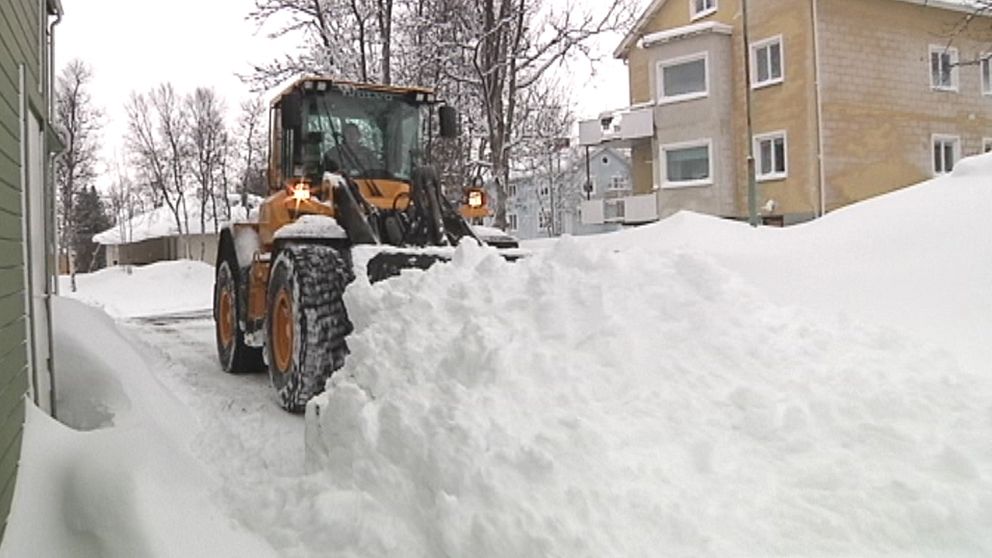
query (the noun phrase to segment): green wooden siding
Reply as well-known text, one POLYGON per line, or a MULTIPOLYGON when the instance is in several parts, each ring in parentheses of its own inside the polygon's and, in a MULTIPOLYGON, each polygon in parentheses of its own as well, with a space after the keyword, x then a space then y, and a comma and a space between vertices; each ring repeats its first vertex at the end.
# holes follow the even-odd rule
POLYGON ((47 70, 39 67, 39 41, 42 36, 45 22, 40 21, 44 0, 3 0, 4 6, 0 13, 0 538, 5 528, 16 480, 17 465, 19 460, 24 413, 24 397, 28 389, 24 262, 21 178, 21 123, 19 65, 24 64, 27 93, 38 99, 40 81, 47 70))

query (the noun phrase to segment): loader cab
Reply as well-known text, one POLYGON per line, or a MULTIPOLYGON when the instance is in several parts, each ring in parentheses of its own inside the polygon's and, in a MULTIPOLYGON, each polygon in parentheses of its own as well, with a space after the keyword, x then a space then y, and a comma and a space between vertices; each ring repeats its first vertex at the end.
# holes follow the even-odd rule
MULTIPOLYGON (((437 103, 432 91, 420 88, 405 88, 334 81, 324 78, 305 78, 298 81, 272 102, 270 114, 270 138, 269 185, 271 190, 278 190, 292 180, 304 177, 317 184, 324 172, 342 172, 353 178, 408 182, 414 168, 425 163, 429 157, 430 125, 437 103)), ((441 136, 453 135, 452 109, 444 107, 439 109, 441 136)))

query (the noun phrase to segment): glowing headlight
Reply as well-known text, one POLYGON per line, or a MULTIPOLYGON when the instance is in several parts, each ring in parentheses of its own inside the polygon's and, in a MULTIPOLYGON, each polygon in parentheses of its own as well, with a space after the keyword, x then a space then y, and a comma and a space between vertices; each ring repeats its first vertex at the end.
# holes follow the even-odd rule
POLYGON ((307 184, 303 182, 300 182, 291 187, 291 194, 293 198, 298 202, 309 200, 311 196, 310 190, 307 184))
POLYGON ((468 196, 467 203, 469 207, 474 208, 481 208, 484 204, 484 194, 480 191, 469 191, 468 196))

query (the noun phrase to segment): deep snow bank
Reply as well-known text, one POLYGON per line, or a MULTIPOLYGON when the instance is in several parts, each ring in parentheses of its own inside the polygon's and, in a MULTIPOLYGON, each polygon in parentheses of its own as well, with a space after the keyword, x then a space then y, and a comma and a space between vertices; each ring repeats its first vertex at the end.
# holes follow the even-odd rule
POLYGON ((644 250, 660 256, 679 248, 703 252, 780 304, 799 306, 831 314, 844 313, 858 320, 893 327, 948 348, 961 364, 977 372, 989 372, 992 359, 992 242, 992 153, 963 159, 955 166, 954 173, 829 213, 826 217, 795 228, 751 228, 745 224, 686 212, 652 225, 580 240, 588 245, 611 250, 644 250))
POLYGON ((139 354, 106 314, 73 300, 57 297, 53 298, 57 401, 58 415, 64 423, 90 432, 81 432, 62 425, 28 404, 21 459, 12 508, 0 550, 0 557, 55 557, 102 558, 226 556, 234 557, 275 555, 262 539, 247 533, 221 512, 215 501, 216 483, 190 453, 188 446, 196 425, 188 410, 159 384, 139 354))
POLYGON ((116 318, 127 318, 162 314, 209 310, 212 306, 214 271, 213 266, 195 260, 178 260, 131 267, 129 274, 124 267, 111 267, 89 274, 77 274, 77 292, 71 292, 68 276, 60 276, 60 291, 63 296, 79 300, 102 309, 108 314, 116 318))
POLYGON ((700 251, 610 250, 566 238, 545 253, 507 265, 490 250, 461 246, 453 263, 371 286, 357 281, 346 293, 355 328, 348 362, 307 410, 308 467, 327 474, 321 509, 331 510, 336 555, 469 556, 587 556, 986 555, 992 552, 992 432, 991 379, 964 372, 950 354, 890 330, 775 305, 700 251))

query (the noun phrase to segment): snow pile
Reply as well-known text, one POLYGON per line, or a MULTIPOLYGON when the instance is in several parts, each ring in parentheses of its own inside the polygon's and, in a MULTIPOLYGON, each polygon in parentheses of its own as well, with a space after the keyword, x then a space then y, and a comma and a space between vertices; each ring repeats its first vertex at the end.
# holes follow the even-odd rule
POLYGON ((268 546, 257 536, 246 533, 225 516, 215 502, 215 483, 187 449, 196 426, 186 409, 159 384, 131 344, 103 313, 71 300, 54 298, 57 379, 60 398, 57 403, 61 420, 80 429, 114 426, 82 433, 61 425, 29 404, 14 500, 0 551, 2 557, 61 556, 104 558, 226 556, 274 556, 268 546))
POLYGON ((588 240, 564 239, 525 261, 509 265, 488 249, 462 244, 452 263, 371 285, 358 278, 345 295, 355 327, 349 359, 307 411, 308 467, 325 486, 312 509, 323 528, 319 548, 335 548, 336 555, 469 556, 988 556, 992 549, 992 383, 988 363, 992 361, 992 155, 963 162, 959 173, 851 207, 809 225, 783 230, 759 229, 685 213, 653 226, 588 240))
POLYGON ((60 292, 64 295, 103 309, 112 317, 125 318, 173 313, 205 311, 212 308, 214 268, 202 262, 190 260, 179 260, 152 264, 145 266, 133 266, 129 270, 123 267, 112 267, 89 274, 77 274, 77 292, 71 292, 67 275, 60 277, 60 292))
POLYGON ((274 236, 275 239, 295 238, 336 239, 347 239, 347 234, 344 230, 333 217, 321 215, 303 215, 294 222, 279 229, 274 236))

